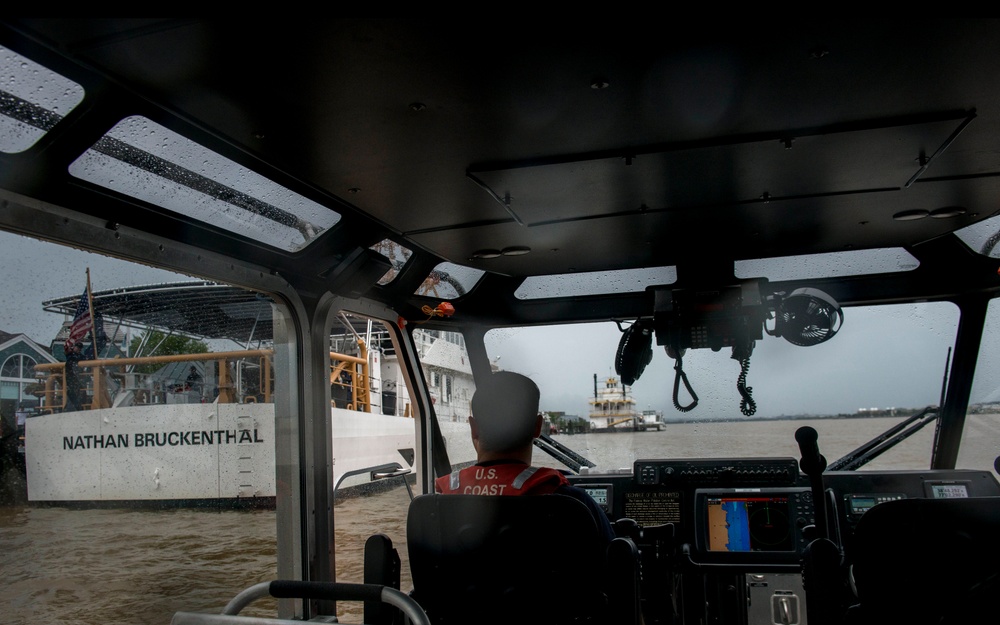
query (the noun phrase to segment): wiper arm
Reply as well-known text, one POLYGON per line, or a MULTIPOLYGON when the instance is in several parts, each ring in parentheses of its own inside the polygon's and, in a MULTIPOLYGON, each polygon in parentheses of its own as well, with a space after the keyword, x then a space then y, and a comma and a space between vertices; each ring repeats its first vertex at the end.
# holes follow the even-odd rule
POLYGON ((578 474, 583 466, 591 468, 597 465, 570 448, 554 440, 546 434, 540 434, 539 437, 533 440, 533 444, 553 457, 578 474))
POLYGON ((829 464, 827 471, 849 471, 858 469, 918 431, 938 417, 938 408, 933 406, 929 407, 897 424, 835 461, 829 464))

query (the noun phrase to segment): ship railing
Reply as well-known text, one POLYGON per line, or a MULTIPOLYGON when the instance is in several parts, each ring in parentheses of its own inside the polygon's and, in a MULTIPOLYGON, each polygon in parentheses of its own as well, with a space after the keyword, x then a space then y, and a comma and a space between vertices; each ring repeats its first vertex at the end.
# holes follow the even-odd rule
MULTIPOLYGON (((114 407, 119 398, 130 394, 128 405, 211 402, 226 403, 272 403, 271 360, 273 349, 239 351, 85 360, 79 362, 82 405, 74 406, 75 411, 114 407), (157 367, 178 362, 213 362, 217 364, 211 385, 205 381, 167 380, 163 383, 152 381, 151 374, 137 371, 138 367, 157 367), (235 374, 237 366, 242 375, 235 374)), ((339 407, 366 412, 371 412, 368 353, 362 341, 357 356, 331 352, 331 385, 343 387, 349 391, 350 401, 339 407), (342 380, 341 373, 347 373, 346 382, 342 380)), ((40 380, 42 410, 48 412, 65 411, 70 404, 65 362, 39 364, 35 366, 36 377, 40 380)))
POLYGON ((70 407, 75 410, 109 408, 118 405, 147 405, 173 403, 195 403, 205 401, 223 403, 271 403, 273 383, 271 373, 272 349, 238 351, 86 360, 78 362, 82 405, 71 406, 64 362, 35 365, 36 376, 43 381, 43 389, 40 394, 43 412, 63 411, 70 407), (181 379, 154 381, 151 373, 140 373, 136 368, 150 366, 159 367, 178 362, 217 362, 212 382, 208 384, 202 376, 195 380, 181 379), (244 374, 253 369, 255 364, 257 376, 237 375, 236 366, 244 374))
POLYGON ((343 393, 336 393, 339 397, 332 398, 332 406, 363 412, 371 412, 372 408, 369 369, 369 357, 367 347, 363 339, 358 339, 358 355, 350 355, 333 352, 329 352, 331 365, 330 379, 331 389, 339 388, 343 393), (349 395, 350 401, 346 401, 349 395))

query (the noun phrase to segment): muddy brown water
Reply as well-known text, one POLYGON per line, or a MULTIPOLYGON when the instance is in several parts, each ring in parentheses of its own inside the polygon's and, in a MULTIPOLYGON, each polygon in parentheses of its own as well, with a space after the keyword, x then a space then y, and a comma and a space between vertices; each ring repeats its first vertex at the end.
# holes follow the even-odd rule
MULTIPOLYGON (((3 582, 0 621, 11 624, 168 624, 175 611, 218 612, 241 588, 276 578, 276 516, 274 511, 252 511, 73 509, 16 505, 0 508, 0 578, 3 582)), ((738 456, 799 456, 792 436, 795 428, 808 423, 819 430, 821 450, 833 460, 895 422, 890 419, 858 419, 837 424, 831 421, 795 421, 674 424, 662 432, 560 436, 560 440, 607 468, 639 458, 738 456)), ((376 532, 391 536, 403 560, 403 588, 410 588, 405 543, 406 489, 401 487, 378 494, 339 500, 335 509, 337 575, 340 581, 362 581, 362 556, 365 539, 376 532)), ((958 465, 963 468, 991 468, 1000 450, 1000 415, 971 415, 958 465)), ((926 468, 933 431, 933 425, 866 468, 926 468)), ((341 603, 339 616, 342 623, 361 623, 363 610, 358 603, 341 603)), ((243 613, 261 616, 274 616, 274 602, 261 600, 243 613)), ((556 466, 555 461, 536 450, 536 464, 556 466)))

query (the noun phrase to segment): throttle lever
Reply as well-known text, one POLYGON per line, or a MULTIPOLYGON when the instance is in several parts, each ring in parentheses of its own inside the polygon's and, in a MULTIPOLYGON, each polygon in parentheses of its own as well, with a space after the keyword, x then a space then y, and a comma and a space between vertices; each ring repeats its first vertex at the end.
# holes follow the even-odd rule
POLYGON ((798 444, 802 457, 800 461, 800 467, 805 474, 811 477, 815 474, 821 474, 826 468, 827 462, 824 456, 819 452, 818 443, 818 434, 816 430, 809 426, 804 426, 797 429, 795 433, 795 439, 798 444))
POLYGON ((804 426, 797 429, 795 433, 795 439, 799 446, 801 455, 800 468, 809 478, 816 515, 816 522, 817 538, 831 538, 828 527, 825 491, 822 479, 822 475, 827 465, 826 458, 819 452, 817 431, 809 426, 804 426))
POLYGON ((827 501, 822 476, 827 464, 825 457, 820 453, 817 442, 819 436, 813 427, 804 426, 796 430, 795 437, 801 452, 800 468, 809 477, 816 516, 815 537, 811 536, 802 554, 802 568, 803 584, 807 594, 807 618, 811 625, 836 625, 841 623, 842 609, 841 595, 842 577, 842 554, 838 546, 833 542, 827 515, 827 501))

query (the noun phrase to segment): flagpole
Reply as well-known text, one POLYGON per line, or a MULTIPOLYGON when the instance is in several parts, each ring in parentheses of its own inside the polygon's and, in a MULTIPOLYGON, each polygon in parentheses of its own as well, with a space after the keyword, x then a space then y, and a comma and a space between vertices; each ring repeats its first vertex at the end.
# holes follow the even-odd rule
POLYGON ((98 344, 96 334, 96 320, 94 314, 92 298, 92 292, 89 269, 89 266, 86 270, 87 282, 87 288, 88 306, 91 322, 91 334, 93 357, 95 359, 99 359, 98 350, 98 344))
MULTIPOLYGON (((86 289, 88 309, 90 314, 91 326, 92 356, 94 360, 99 359, 98 348, 98 344, 96 332, 96 320, 94 313, 92 295, 92 290, 89 267, 86 269, 87 285, 86 289)), ((92 368, 93 378, 93 397, 91 409, 107 407, 103 399, 103 392, 101 388, 101 381, 102 373, 99 367, 92 368)))

